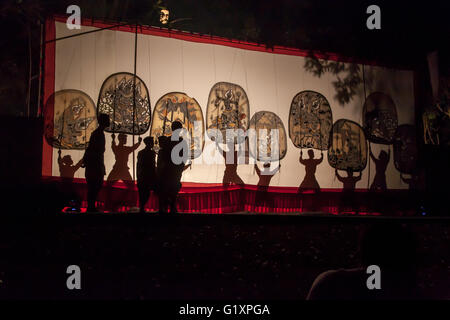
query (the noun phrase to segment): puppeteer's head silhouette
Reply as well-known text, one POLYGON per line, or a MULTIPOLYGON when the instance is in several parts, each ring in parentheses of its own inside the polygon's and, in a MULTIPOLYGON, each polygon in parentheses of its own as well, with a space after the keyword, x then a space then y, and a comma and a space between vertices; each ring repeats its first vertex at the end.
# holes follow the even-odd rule
POLYGON ((388 153, 386 151, 382 150, 379 155, 379 159, 382 160, 386 161, 388 158, 388 153))
POLYGON ((98 116, 98 122, 99 126, 105 128, 109 126, 110 124, 110 120, 109 115, 102 113, 101 112, 98 116))
POLYGON ((149 136, 149 137, 144 138, 143 141, 146 146, 152 148, 154 145, 154 138, 149 136))
POLYGON ((346 171, 349 177, 353 176, 353 169, 350 167, 348 167, 346 171))
POLYGON ((118 136, 119 143, 123 144, 124 146, 127 142, 127 135, 122 133, 121 132, 118 136))
POLYGON ((73 161, 70 155, 65 155, 62 159, 63 164, 68 165, 69 165, 69 166, 73 164, 73 161))
POLYGON ((172 131, 176 131, 177 129, 181 129, 182 127, 182 123, 178 121, 174 121, 173 123, 172 121, 171 127, 172 131))

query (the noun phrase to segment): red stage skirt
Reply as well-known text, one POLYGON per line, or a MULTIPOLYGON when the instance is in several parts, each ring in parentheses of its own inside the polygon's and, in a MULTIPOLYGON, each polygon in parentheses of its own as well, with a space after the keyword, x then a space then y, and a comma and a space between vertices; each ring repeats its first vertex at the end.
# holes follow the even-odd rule
MULTIPOLYGON (((178 212, 219 214, 223 213, 247 212, 260 213, 289 213, 320 212, 334 214, 378 215, 403 216, 414 215, 416 211, 415 197, 409 190, 389 190, 385 192, 371 192, 366 189, 357 189, 352 192, 345 192, 341 189, 304 190, 299 192, 296 187, 272 187, 261 189, 254 185, 230 185, 194 183, 184 182, 178 197, 178 212)), ((116 182, 112 184, 105 181, 102 189, 99 194, 97 206, 103 211, 114 212, 128 211, 139 206, 137 187, 135 183, 116 182)), ((82 200, 82 206, 86 207, 87 186, 85 180, 77 178, 69 180, 56 177, 42 177, 43 183, 57 183, 65 194, 75 195, 82 200)), ((146 206, 146 210, 158 211, 158 199, 153 191, 146 206)))

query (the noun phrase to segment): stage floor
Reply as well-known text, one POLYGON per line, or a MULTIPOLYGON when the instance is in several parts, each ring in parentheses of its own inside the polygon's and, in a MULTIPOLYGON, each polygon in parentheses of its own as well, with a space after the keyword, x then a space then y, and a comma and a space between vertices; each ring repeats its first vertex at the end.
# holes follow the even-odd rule
MULTIPOLYGON (((420 194, 406 190, 389 190, 385 192, 374 192, 364 189, 357 189, 350 193, 339 189, 301 190, 291 187, 270 187, 266 190, 254 185, 235 185, 188 183, 183 183, 177 202, 179 212, 207 213, 222 214, 220 213, 251 212, 264 214, 273 213, 288 213, 323 212, 332 214, 355 213, 361 215, 415 215, 422 199, 420 194)), ((97 198, 98 202, 96 206, 102 211, 115 212, 127 212, 135 210, 139 202, 137 189, 136 185, 129 186, 121 182, 111 183, 105 182, 97 198)), ((62 207, 67 206, 70 200, 76 198, 82 201, 81 206, 86 207, 87 186, 84 179, 63 180, 57 177, 44 177, 42 181, 43 185, 60 198, 65 200, 62 207)), ((149 200, 146 205, 146 209, 150 211, 158 210, 158 197, 152 192, 149 200)))
POLYGON ((317 221, 321 220, 325 221, 330 220, 346 220, 355 221, 359 220, 366 221, 380 221, 384 220, 389 221, 421 221, 425 223, 430 222, 442 221, 444 223, 450 222, 450 216, 415 215, 384 215, 380 213, 368 213, 342 212, 338 214, 333 214, 325 212, 290 212, 286 213, 280 212, 272 212, 258 213, 247 211, 241 211, 222 213, 188 212, 168 213, 162 214, 156 211, 147 211, 144 213, 140 213, 138 207, 130 211, 110 212, 88 212, 83 207, 81 212, 67 211, 63 211, 57 215, 60 217, 116 217, 144 219, 176 219, 185 217, 189 219, 193 219, 198 218, 200 222, 203 219, 218 219, 230 217, 238 219, 254 219, 254 221, 261 221, 275 219, 289 219, 301 221, 305 219, 309 220, 317 218, 317 221))

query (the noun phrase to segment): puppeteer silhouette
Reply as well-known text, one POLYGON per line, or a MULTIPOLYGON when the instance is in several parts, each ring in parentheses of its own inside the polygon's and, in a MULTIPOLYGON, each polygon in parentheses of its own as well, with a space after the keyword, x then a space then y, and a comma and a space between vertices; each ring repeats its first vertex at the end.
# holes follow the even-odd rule
POLYGON ((358 176, 354 176, 352 168, 347 168, 346 173, 347 171, 347 177, 340 176, 337 169, 335 169, 335 174, 339 181, 343 183, 343 191, 341 197, 341 202, 339 206, 339 211, 342 212, 344 208, 349 209, 353 211, 359 212, 359 203, 358 199, 355 195, 354 192, 357 182, 361 180, 362 176, 362 172, 360 172, 358 176))
POLYGON ((257 191, 255 201, 255 206, 262 206, 267 208, 273 208, 273 200, 268 191, 269 186, 271 180, 278 171, 280 170, 281 164, 278 164, 274 170, 270 170, 271 165, 270 162, 265 162, 263 165, 263 171, 260 170, 256 163, 255 163, 254 167, 259 179, 257 186, 257 191))
POLYGON ((176 204, 177 196, 181 188, 181 179, 182 173, 189 165, 185 166, 189 153, 184 151, 189 149, 187 143, 180 135, 180 132, 182 128, 182 124, 178 121, 174 121, 171 126, 172 132, 171 136, 159 136, 159 143, 160 149, 158 153, 157 170, 158 183, 157 190, 159 201, 159 213, 167 213, 169 207, 171 213, 177 213, 177 209, 176 204), (172 154, 175 150, 173 149, 179 144, 181 144, 181 148, 178 154, 182 160, 178 165, 173 159, 172 154), (174 133, 179 140, 172 141, 172 136, 174 133))
POLYGON ((156 154, 153 149, 154 143, 154 137, 147 137, 143 140, 146 147, 138 153, 137 160, 137 184, 139 195, 139 202, 140 212, 144 212, 145 205, 149 199, 150 193, 153 189, 154 192, 157 183, 156 178, 156 173, 155 158, 156 154))
POLYGON ((104 130, 110 125, 110 120, 108 115, 104 114, 99 114, 98 119, 98 127, 91 135, 88 146, 83 157, 83 165, 86 168, 85 175, 88 188, 88 211, 97 211, 95 204, 98 194, 102 186, 104 177, 106 173, 104 162, 105 140, 104 130))
POLYGON ((376 171, 375 176, 370 188, 371 191, 379 190, 382 191, 386 191, 387 189, 386 180, 386 176, 385 174, 387 166, 389 162, 390 156, 390 148, 388 152, 384 151, 385 150, 380 151, 378 159, 373 155, 371 148, 369 148, 370 154, 371 159, 375 162, 376 167, 376 171))
POLYGON ((226 151, 217 144, 217 147, 225 160, 225 169, 223 179, 223 185, 236 184, 240 185, 244 184, 243 180, 239 176, 237 172, 238 160, 238 152, 234 145, 234 141, 232 140, 227 142, 228 151, 226 151), (232 157, 232 161, 230 160, 227 161, 227 156, 228 158, 232 157))
POLYGON ((300 155, 299 162, 305 166, 305 175, 304 179, 299 187, 299 192, 305 190, 309 190, 320 191, 320 187, 316 179, 315 174, 317 166, 323 161, 323 153, 321 153, 321 158, 317 159, 314 158, 314 152, 311 148, 308 151, 309 158, 304 160, 303 156, 303 152, 301 150, 300 155))

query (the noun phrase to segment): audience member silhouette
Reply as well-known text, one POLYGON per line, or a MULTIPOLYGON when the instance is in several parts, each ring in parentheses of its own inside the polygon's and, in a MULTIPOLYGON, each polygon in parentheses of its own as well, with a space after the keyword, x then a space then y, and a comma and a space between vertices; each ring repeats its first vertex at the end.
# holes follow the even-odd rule
MULTIPOLYGON (((186 166, 185 165, 187 161, 188 154, 182 150, 187 150, 188 146, 186 141, 178 134, 178 140, 172 141, 172 136, 163 136, 159 137, 159 143, 160 149, 158 155, 157 167, 158 185, 157 191, 159 198, 159 213, 167 213, 169 207, 171 213, 177 213, 176 201, 178 193, 181 188, 181 180, 182 172, 190 165, 186 166), (174 163, 172 156, 175 146, 181 143, 182 147, 178 154, 182 159, 181 163, 179 164, 174 163)), ((173 135, 178 133, 182 128, 182 124, 178 121, 174 121, 171 126, 173 135)))
POLYGON ((388 152, 387 152, 383 150, 380 152, 378 160, 373 154, 371 148, 369 148, 369 151, 371 159, 375 162, 376 167, 376 171, 375 176, 370 188, 371 191, 379 190, 382 191, 386 191, 387 189, 385 172, 390 158, 390 148, 388 152))
POLYGON ((361 259, 360 267, 348 269, 329 270, 319 275, 315 280, 307 296, 307 300, 367 300, 416 299, 420 298, 416 277, 416 265, 417 261, 416 252, 417 243, 415 235, 405 227, 394 222, 379 222, 364 230, 359 242, 361 259), (367 280, 371 274, 367 274, 366 268, 371 265, 378 265, 381 271, 381 289, 368 289, 367 280))
POLYGON ((153 137, 147 137, 143 140, 146 147, 138 153, 137 160, 137 185, 139 194, 139 198, 140 212, 145 212, 145 205, 148 200, 150 195, 150 191, 155 190, 156 182, 156 173, 155 158, 156 154, 153 149, 154 141, 153 137))
POLYGON ((85 175, 88 188, 88 194, 87 198, 88 204, 88 211, 98 211, 95 205, 96 200, 103 183, 104 176, 106 173, 104 162, 105 140, 104 130, 110 125, 110 120, 108 114, 99 114, 98 119, 98 128, 92 132, 88 146, 83 157, 83 166, 85 166, 85 175))
POLYGON ((339 210, 340 212, 344 208, 352 208, 355 212, 359 212, 359 202, 357 198, 354 193, 355 188, 357 182, 361 180, 362 176, 362 172, 359 173, 359 176, 353 176, 353 171, 351 168, 347 168, 346 173, 347 171, 347 177, 340 176, 337 169, 335 171, 336 176, 339 181, 343 183, 343 191, 341 199, 341 204, 339 210))
POLYGON ((268 208, 273 208, 273 203, 272 199, 268 193, 268 189, 271 180, 276 173, 280 170, 281 164, 278 164, 277 167, 270 171, 270 166, 271 166, 270 162, 265 162, 263 165, 263 171, 260 170, 256 163, 255 163, 254 167, 259 179, 257 186, 257 191, 255 201, 255 206, 262 206, 268 208))
POLYGON ((238 159, 238 152, 233 140, 229 140, 227 144, 228 151, 226 151, 217 144, 217 147, 225 160, 225 169, 223 179, 223 184, 226 186, 235 183, 233 184, 243 185, 244 183, 237 173, 238 159), (227 156, 233 158, 227 160, 227 156))
POLYGON ((298 191, 300 192, 304 190, 311 190, 320 191, 320 187, 317 181, 315 176, 316 168, 323 160, 323 153, 321 153, 321 159, 314 159, 314 151, 311 149, 308 150, 309 159, 303 159, 303 153, 301 149, 299 162, 305 166, 305 175, 304 179, 299 187, 298 191))

